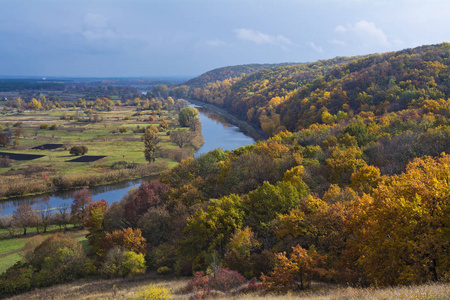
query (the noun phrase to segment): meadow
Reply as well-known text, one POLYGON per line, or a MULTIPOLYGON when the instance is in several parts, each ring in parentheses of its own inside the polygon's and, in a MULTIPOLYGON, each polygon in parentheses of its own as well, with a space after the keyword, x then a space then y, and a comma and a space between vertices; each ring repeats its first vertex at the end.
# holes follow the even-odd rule
POLYGON ((9 146, 0 148, 0 152, 28 155, 41 155, 41 157, 29 160, 11 160, 10 164, 0 165, 0 197, 20 196, 24 194, 45 192, 55 188, 50 183, 53 178, 64 176, 75 178, 81 176, 94 176, 93 185, 111 183, 111 180, 99 180, 99 175, 114 177, 113 181, 118 179, 125 180, 159 173, 163 170, 170 168, 177 164, 176 160, 193 154, 195 150, 190 148, 180 150, 175 144, 171 143, 166 131, 178 127, 176 117, 173 112, 161 111, 159 115, 155 114, 151 115, 150 111, 142 112, 136 112, 135 107, 115 107, 110 111, 102 111, 85 113, 79 108, 60 108, 47 111, 25 111, 21 113, 5 113, 0 119, 1 132, 9 132, 11 136, 9 146), (163 121, 170 127, 166 130, 162 129, 158 134, 160 149, 163 157, 159 157, 154 163, 150 164, 146 161, 143 153, 144 145, 141 138, 146 127, 150 125, 159 126, 163 121), (85 162, 70 162, 77 157, 69 153, 70 147, 82 145, 88 147, 88 153, 84 156, 85 162), (7 190, 12 184, 26 187, 23 192, 20 187, 7 190), (100 159, 89 159, 93 156, 105 156, 100 159), (118 169, 124 169, 120 174, 116 174, 118 169), (54 145, 56 149, 47 149, 54 145))
MULTIPOLYGON (((170 299, 179 300, 197 299, 194 293, 186 293, 185 288, 191 278, 176 278, 160 276, 153 273, 148 273, 144 275, 135 276, 131 278, 106 279, 84 279, 72 283, 35 290, 9 299, 25 299, 29 300, 40 299, 132 299, 139 292, 153 285, 169 288, 172 292, 170 299)), ((443 300, 448 299, 450 292, 450 285, 441 283, 434 283, 411 286, 380 288, 359 288, 329 284, 313 283, 310 290, 284 293, 274 293, 252 292, 246 293, 235 291, 229 294, 220 293, 208 299, 238 300, 236 299, 251 300, 263 299, 270 300, 291 300, 295 299, 316 300, 358 300, 362 299, 373 300, 387 299, 412 300, 443 300)))

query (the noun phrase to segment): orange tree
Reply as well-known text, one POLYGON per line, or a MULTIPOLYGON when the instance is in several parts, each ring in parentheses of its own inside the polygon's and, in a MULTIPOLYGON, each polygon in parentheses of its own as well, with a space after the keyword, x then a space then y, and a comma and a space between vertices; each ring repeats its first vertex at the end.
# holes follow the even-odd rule
POLYGON ((364 195, 355 201, 349 222, 350 228, 355 237, 349 241, 348 256, 353 257, 357 267, 361 268, 370 281, 383 285, 418 283, 431 280, 435 281, 441 278, 448 278, 450 271, 450 240, 449 236, 450 214, 450 155, 443 155, 437 158, 426 157, 415 160, 409 164, 405 173, 391 177, 382 182, 374 192, 372 196, 364 195))

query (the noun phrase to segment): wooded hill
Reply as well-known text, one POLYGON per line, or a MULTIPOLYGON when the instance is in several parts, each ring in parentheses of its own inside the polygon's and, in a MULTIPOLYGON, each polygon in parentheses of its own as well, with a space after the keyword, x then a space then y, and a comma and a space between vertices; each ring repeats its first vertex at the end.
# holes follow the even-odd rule
POLYGON ((294 132, 315 123, 327 123, 321 118, 324 111, 336 116, 341 112, 351 116, 364 112, 371 112, 378 116, 391 112, 396 112, 410 107, 420 108, 425 100, 447 99, 449 95, 450 70, 449 66, 450 44, 444 43, 439 45, 418 47, 401 51, 370 55, 362 57, 338 58, 305 64, 275 67, 262 70, 240 77, 235 77, 208 83, 200 88, 192 88, 191 97, 197 100, 217 104, 259 126, 269 135, 287 129, 294 132))
POLYGON ((203 74, 186 82, 185 84, 193 88, 202 87, 209 83, 218 81, 222 81, 226 79, 231 78, 238 77, 244 74, 249 74, 257 72, 257 71, 279 66, 289 65, 289 63, 285 63, 281 64, 252 64, 231 66, 214 69, 203 74))

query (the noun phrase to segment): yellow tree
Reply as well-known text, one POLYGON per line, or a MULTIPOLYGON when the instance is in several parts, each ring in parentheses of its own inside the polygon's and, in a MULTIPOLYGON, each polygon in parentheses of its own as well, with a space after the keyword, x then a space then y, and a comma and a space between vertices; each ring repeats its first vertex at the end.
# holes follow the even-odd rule
POLYGON ((415 160, 409 164, 405 173, 388 178, 378 186, 371 196, 365 195, 355 202, 349 224, 354 236, 349 243, 349 256, 353 256, 357 266, 363 269, 365 273, 371 281, 384 285, 417 283, 446 278, 450 275, 450 240, 449 236, 450 216, 450 156, 444 154, 437 158, 426 157, 415 160))

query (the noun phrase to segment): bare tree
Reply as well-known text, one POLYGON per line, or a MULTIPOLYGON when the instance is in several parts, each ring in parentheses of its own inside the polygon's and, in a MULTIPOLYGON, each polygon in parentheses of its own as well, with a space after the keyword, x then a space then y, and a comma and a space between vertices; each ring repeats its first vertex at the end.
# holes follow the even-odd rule
POLYGON ((178 129, 180 130, 171 131, 170 136, 170 141, 174 143, 180 147, 181 148, 191 143, 194 137, 194 134, 191 132, 186 130, 182 130, 178 129))

